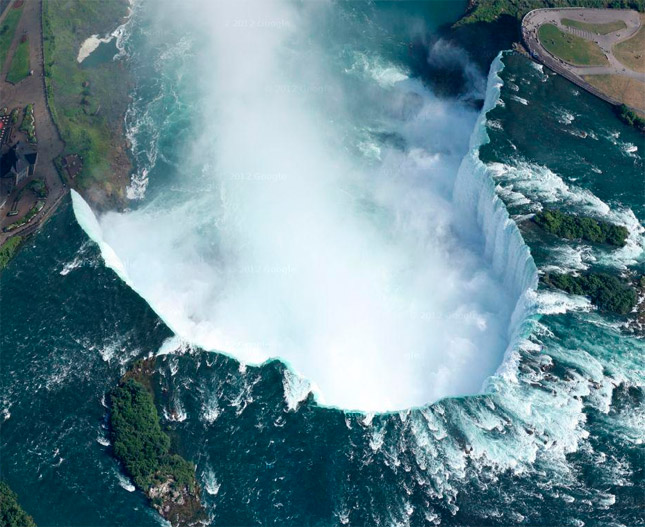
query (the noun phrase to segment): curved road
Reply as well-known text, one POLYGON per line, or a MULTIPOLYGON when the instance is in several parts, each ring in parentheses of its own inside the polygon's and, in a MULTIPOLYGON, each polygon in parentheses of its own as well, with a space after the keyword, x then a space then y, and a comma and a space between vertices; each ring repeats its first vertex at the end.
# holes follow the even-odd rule
POLYGON ((522 28, 525 39, 531 46, 531 51, 538 47, 543 53, 548 54, 554 59, 565 64, 576 76, 617 74, 627 76, 645 83, 645 74, 631 70, 615 58, 613 54, 613 46, 634 36, 639 30, 641 26, 640 14, 632 10, 569 8, 567 9, 538 9, 527 14, 522 23, 522 28), (600 47, 609 62, 609 66, 578 66, 568 63, 550 54, 541 44, 538 37, 538 28, 545 23, 550 23, 555 25, 561 30, 594 42, 600 47), (627 27, 605 35, 601 35, 569 27, 562 24, 564 18, 592 24, 604 23, 616 21, 623 21, 627 27))

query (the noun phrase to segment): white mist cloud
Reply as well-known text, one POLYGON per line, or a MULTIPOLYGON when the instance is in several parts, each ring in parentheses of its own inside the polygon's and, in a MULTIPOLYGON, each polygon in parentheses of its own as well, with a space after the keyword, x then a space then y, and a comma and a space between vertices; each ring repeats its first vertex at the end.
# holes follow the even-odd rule
POLYGON ((339 6, 315 2, 296 4, 283 1, 217 2, 197 1, 156 4, 160 29, 168 21, 191 32, 193 45, 186 59, 191 64, 195 117, 190 144, 170 182, 150 201, 125 214, 109 213, 99 219, 105 240, 119 256, 131 284, 179 336, 206 349, 222 351, 250 364, 278 357, 316 385, 324 403, 350 409, 384 411, 425 404, 445 396, 475 393, 500 362, 507 343, 507 326, 512 307, 476 246, 466 246, 462 239, 476 239, 481 233, 460 237, 455 220, 466 211, 456 210, 451 200, 452 186, 477 115, 459 103, 440 100, 377 49, 343 49, 337 41, 325 42, 318 22, 339 6))

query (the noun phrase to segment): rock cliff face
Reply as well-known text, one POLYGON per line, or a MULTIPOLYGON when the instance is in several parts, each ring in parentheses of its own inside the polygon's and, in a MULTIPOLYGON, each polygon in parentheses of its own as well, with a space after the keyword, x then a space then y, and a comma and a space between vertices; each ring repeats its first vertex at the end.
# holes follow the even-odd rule
POLYGON ((184 527, 206 524, 206 517, 200 499, 199 489, 195 488, 194 493, 186 486, 177 489, 177 482, 171 477, 164 482, 158 485, 151 487, 146 493, 157 511, 174 526, 184 527))

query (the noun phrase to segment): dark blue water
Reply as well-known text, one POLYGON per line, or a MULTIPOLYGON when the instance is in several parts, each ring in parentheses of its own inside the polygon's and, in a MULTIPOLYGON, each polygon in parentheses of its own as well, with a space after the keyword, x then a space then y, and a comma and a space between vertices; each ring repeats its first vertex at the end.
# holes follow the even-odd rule
MULTIPOLYGON (((276 361, 259 368, 244 368, 234 360, 171 340, 172 334, 147 304, 104 265, 98 248, 78 226, 68 202, 2 273, 0 398, 3 410, 0 437, 1 475, 17 493, 23 506, 41 526, 157 525, 162 522, 128 480, 109 452, 104 397, 133 360, 166 350, 171 353, 159 356, 153 381, 164 422, 179 452, 195 461, 211 525, 451 525, 634 526, 643 524, 645 454, 642 447, 645 422, 643 341, 629 332, 622 321, 595 311, 584 299, 540 289, 525 333, 482 395, 449 399, 415 410, 367 416, 318 407, 311 396, 302 401, 284 366, 276 361)), ((483 175, 493 178, 513 220, 517 222, 539 268, 571 271, 601 268, 620 273, 643 271, 643 137, 616 120, 609 106, 515 54, 504 57, 500 101, 488 114, 487 127, 490 143, 482 148, 483 175), (627 248, 611 250, 544 237, 532 227, 526 216, 545 206, 557 206, 625 224, 633 231, 627 248)), ((162 176, 151 179, 149 192, 164 188, 162 176)), ((173 160, 163 157, 153 168, 160 174, 173 160)), ((143 88, 153 93, 156 81, 151 76, 143 88)))

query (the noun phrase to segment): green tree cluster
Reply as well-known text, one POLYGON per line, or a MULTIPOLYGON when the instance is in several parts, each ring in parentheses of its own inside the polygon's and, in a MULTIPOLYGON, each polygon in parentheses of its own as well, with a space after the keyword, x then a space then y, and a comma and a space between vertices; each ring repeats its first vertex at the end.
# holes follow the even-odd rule
POLYGON ((581 295, 589 297, 594 304, 603 310, 623 315, 627 314, 635 307, 637 299, 635 290, 629 284, 615 276, 605 273, 594 273, 578 276, 552 273, 545 275, 544 282, 552 286, 571 294, 581 295))
POLYGON ((43 179, 38 178, 33 180, 29 183, 28 187, 37 197, 42 199, 46 198, 48 193, 46 185, 43 179))
POLYGON ((5 482, 0 482, 0 526, 5 527, 36 527, 36 525, 31 517, 19 505, 16 495, 5 482))
POLYGON ((172 478, 174 488, 188 488, 191 493, 195 492, 196 485, 194 464, 177 455, 170 454, 170 438, 161 428, 157 411, 150 393, 141 383, 129 377, 111 393, 111 426, 115 455, 120 459, 137 486, 147 492, 152 486, 163 483, 172 478))
POLYGON ((618 115, 621 120, 627 124, 636 128, 640 131, 645 133, 645 119, 641 117, 627 106, 623 104, 617 107, 618 115))
POLYGON ((556 210, 544 210, 534 216, 533 221, 542 228, 548 232, 565 239, 580 239, 594 243, 603 243, 621 247, 625 245, 629 232, 626 227, 617 225, 587 217, 564 213, 556 210))
POLYGON ((545 8, 572 7, 603 8, 634 9, 642 12, 645 11, 645 0, 470 0, 467 15, 457 23, 464 24, 480 22, 491 22, 503 15, 509 15, 520 20, 525 14, 534 9, 545 8))
POLYGON ((0 272, 4 269, 15 255, 17 252, 23 240, 21 236, 13 236, 6 241, 0 248, 0 272))

